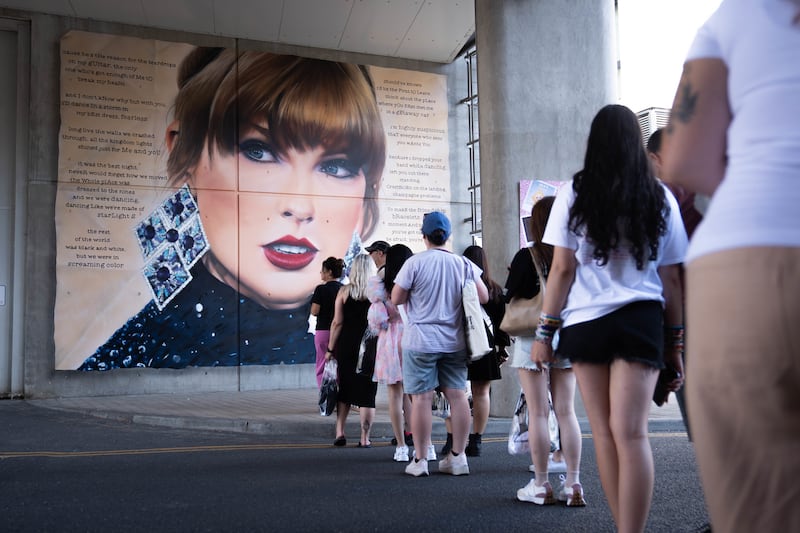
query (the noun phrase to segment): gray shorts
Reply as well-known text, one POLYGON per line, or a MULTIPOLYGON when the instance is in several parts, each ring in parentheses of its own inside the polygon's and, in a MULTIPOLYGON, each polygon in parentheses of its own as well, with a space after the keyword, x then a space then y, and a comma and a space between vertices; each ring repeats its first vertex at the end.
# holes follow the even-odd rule
POLYGON ((466 350, 448 353, 429 353, 403 350, 403 378, 404 392, 408 394, 419 394, 432 391, 438 387, 445 389, 466 389, 468 356, 466 350))

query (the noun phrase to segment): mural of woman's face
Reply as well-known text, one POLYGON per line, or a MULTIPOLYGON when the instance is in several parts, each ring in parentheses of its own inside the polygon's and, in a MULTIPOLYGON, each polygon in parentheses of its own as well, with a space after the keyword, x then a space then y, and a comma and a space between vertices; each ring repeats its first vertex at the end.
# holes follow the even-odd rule
POLYGON ((318 282, 322 259, 330 256, 343 257, 350 244, 353 233, 361 231, 366 180, 362 169, 344 153, 331 153, 321 146, 304 150, 290 149, 284 154, 278 154, 271 148, 268 129, 261 123, 241 133, 237 154, 226 155, 206 149, 189 179, 190 186, 196 195, 202 220, 210 245, 210 252, 206 257, 206 264, 212 274, 265 307, 278 309, 293 308, 307 301, 318 282))

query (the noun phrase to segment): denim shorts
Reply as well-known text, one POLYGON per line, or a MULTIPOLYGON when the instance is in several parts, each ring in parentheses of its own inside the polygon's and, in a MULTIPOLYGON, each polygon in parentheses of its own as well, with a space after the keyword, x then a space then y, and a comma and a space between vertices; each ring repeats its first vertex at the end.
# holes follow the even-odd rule
POLYGON ((438 387, 445 389, 466 389, 468 356, 466 350, 447 353, 429 353, 403 350, 403 378, 404 392, 408 394, 419 394, 434 390, 438 387))
MULTIPOLYGON (((532 344, 534 337, 521 336, 514 338, 512 350, 512 356, 510 366, 513 368, 520 368, 532 371, 540 371, 541 369, 534 364, 530 357, 532 344)), ((555 353, 555 359, 552 363, 541 365, 553 369, 572 369, 571 360, 555 353)), ((557 339, 553 344, 557 346, 557 339)), ((557 331, 556 336, 559 335, 557 331)))

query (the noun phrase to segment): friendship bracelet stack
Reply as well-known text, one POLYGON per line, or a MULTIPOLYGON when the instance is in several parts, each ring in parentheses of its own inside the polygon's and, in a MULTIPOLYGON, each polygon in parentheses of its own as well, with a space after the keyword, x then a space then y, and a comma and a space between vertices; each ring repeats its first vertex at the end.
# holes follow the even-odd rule
POLYGON ((664 326, 664 339, 665 347, 683 352, 685 345, 684 337, 685 335, 685 329, 684 325, 664 326))
POLYGON ((553 338, 556 332, 560 327, 562 323, 562 319, 560 317, 551 315, 544 313, 540 313, 539 322, 535 333, 534 340, 547 345, 552 345, 553 338))

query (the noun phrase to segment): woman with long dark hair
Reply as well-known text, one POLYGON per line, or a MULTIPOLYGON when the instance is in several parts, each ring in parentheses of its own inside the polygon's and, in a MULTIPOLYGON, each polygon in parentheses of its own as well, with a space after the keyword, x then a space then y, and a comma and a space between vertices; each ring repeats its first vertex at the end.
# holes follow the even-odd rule
POLYGON ((368 312, 368 326, 372 334, 377 335, 377 342, 374 372, 372 377, 375 382, 386 385, 390 418, 397 447, 393 457, 393 461, 409 462, 409 450, 405 442, 404 429, 404 411, 408 419, 410 414, 410 402, 406 401, 403 388, 402 361, 402 350, 401 343, 404 325, 399 308, 392 303, 390 297, 398 272, 407 259, 413 255, 411 249, 402 244, 396 244, 386 249, 383 280, 378 273, 369 280, 367 295, 372 303, 368 312))
MULTIPOLYGON (((505 349, 510 343, 509 337, 499 327, 504 314, 503 288, 492 279, 488 269, 488 262, 483 248, 476 245, 471 245, 464 250, 463 255, 475 264, 482 270, 481 277, 489 292, 489 300, 482 306, 491 319, 493 326, 494 345, 492 351, 480 359, 469 364, 468 369, 468 378, 470 382, 473 402, 472 413, 472 431, 469 435, 468 442, 465 452, 467 456, 481 456, 482 436, 488 423, 490 407, 490 395, 491 381, 501 379, 500 365, 505 361, 505 349)), ((447 434, 452 443, 452 434, 447 434)))
POLYGON ((539 365, 553 361, 553 334, 561 328, 557 354, 571 360, 592 429, 602 485, 619 532, 643 532, 651 503, 654 480, 653 460, 647 429, 649 408, 660 369, 667 363, 679 373, 668 385, 674 391, 682 385, 683 324, 679 270, 688 243, 675 199, 652 175, 636 116, 626 106, 607 105, 598 112, 591 125, 583 169, 574 175, 571 186, 563 186, 557 196, 542 240, 555 248, 543 307, 530 359, 539 365))

